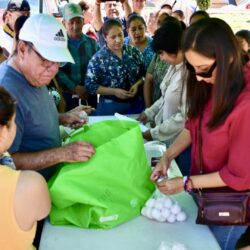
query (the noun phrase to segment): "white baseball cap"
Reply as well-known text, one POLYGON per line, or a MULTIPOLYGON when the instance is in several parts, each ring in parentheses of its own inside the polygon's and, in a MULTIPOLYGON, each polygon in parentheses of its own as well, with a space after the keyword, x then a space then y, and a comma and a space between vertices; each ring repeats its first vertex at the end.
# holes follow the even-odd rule
POLYGON ((46 59, 53 62, 69 62, 74 63, 74 60, 69 51, 67 46, 68 40, 66 31, 64 27, 55 17, 45 14, 40 14, 29 17, 20 30, 19 39, 27 42, 31 42, 35 47, 38 52, 46 59))

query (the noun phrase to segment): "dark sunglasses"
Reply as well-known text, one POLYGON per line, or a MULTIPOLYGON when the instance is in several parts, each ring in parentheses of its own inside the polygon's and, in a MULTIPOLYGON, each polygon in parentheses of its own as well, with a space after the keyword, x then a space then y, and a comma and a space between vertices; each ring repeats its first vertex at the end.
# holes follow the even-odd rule
POLYGON ((186 66, 188 70, 197 76, 203 77, 205 78, 209 78, 211 77, 213 72, 216 67, 216 61, 215 61, 207 72, 203 72, 197 73, 196 72, 194 68, 190 63, 186 61, 186 66))

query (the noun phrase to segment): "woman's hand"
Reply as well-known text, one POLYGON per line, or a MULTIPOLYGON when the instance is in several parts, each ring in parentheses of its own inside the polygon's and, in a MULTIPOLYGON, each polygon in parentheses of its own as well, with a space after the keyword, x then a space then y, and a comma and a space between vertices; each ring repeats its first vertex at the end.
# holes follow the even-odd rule
POLYGON ((164 154, 160 160, 157 164, 153 171, 153 172, 150 177, 151 181, 156 182, 160 177, 164 177, 167 176, 167 171, 170 165, 171 161, 171 160, 168 156, 168 151, 164 153, 164 154))
POLYGON ((152 136, 150 132, 150 130, 148 130, 143 133, 143 138, 148 141, 152 141, 153 140, 152 136))
POLYGON ((161 193, 163 193, 167 195, 171 195, 184 191, 183 177, 176 177, 176 178, 170 179, 165 180, 160 182, 156 184, 161 193))
POLYGON ((136 120, 144 124, 146 124, 148 122, 148 118, 145 112, 142 112, 136 120))
POLYGON ((136 83, 133 85, 132 85, 129 91, 134 97, 138 92, 138 84, 136 83))
POLYGON ((115 88, 114 90, 114 94, 117 98, 122 99, 127 99, 133 97, 133 94, 128 91, 124 90, 125 89, 115 88))

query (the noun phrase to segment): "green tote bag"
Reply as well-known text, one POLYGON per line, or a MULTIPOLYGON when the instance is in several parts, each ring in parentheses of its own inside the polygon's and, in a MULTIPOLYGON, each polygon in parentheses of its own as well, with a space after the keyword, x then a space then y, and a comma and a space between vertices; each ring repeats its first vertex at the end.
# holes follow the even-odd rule
POLYGON ((149 179, 151 171, 147 161, 140 129, 137 123, 128 121, 102 121, 89 126, 86 125, 72 133, 69 139, 66 143, 78 140, 83 140, 92 144, 97 149, 95 154, 88 162, 66 163, 61 164, 58 171, 49 181, 49 188, 52 200, 52 207, 50 215, 50 220, 53 225, 72 225, 83 228, 111 228, 117 225, 125 222, 139 215, 141 209, 154 190, 154 186, 149 179))

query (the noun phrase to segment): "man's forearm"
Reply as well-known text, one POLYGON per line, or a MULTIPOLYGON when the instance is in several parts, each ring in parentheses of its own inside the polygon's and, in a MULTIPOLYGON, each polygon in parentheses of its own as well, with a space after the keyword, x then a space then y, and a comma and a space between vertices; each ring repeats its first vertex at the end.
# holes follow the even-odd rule
POLYGON ((64 155, 61 149, 62 148, 55 148, 51 149, 37 152, 25 153, 13 153, 12 156, 17 169, 22 170, 37 170, 52 166, 58 163, 65 161, 64 159, 64 155))
POLYGON ((97 3, 96 1, 94 8, 94 15, 93 24, 96 31, 100 31, 103 25, 102 17, 101 12, 101 8, 100 3, 97 3))
POLYGON ((125 19, 127 20, 130 14, 132 13, 132 9, 128 1, 129 0, 126 0, 123 2, 123 6, 125 14, 125 19))

